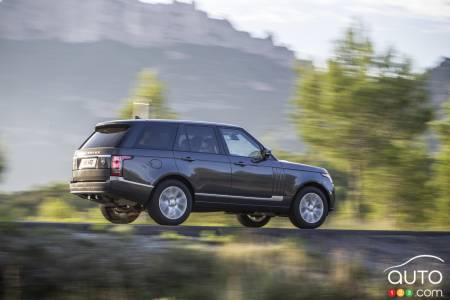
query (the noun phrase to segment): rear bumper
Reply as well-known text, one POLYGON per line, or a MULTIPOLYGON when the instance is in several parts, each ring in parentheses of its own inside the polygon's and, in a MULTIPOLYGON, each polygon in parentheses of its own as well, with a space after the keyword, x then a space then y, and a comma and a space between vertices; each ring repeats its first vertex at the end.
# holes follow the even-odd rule
POLYGON ((106 203, 115 202, 116 200, 125 199, 144 206, 146 205, 150 197, 153 187, 152 185, 145 184, 126 180, 121 177, 115 177, 111 176, 109 180, 98 182, 94 181, 84 182, 70 182, 70 192, 82 198, 94 201, 100 203, 106 203))

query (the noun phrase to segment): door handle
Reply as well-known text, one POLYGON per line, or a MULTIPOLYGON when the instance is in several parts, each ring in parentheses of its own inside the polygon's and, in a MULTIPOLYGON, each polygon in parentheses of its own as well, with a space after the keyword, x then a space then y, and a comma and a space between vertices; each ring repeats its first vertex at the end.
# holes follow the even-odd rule
POLYGON ((244 162, 235 162, 234 164, 242 167, 246 165, 244 162))
POLYGON ((195 160, 189 156, 180 158, 181 160, 191 162, 195 160))

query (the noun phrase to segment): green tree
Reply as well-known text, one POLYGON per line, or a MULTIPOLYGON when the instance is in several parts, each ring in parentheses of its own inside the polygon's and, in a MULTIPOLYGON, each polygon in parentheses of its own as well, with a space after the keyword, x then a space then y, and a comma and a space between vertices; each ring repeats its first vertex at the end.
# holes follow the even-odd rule
MULTIPOLYGON (((309 146, 311 151, 318 153, 337 167, 346 171, 349 177, 349 197, 355 204, 356 211, 363 217, 370 209, 365 192, 371 189, 364 184, 375 181, 374 176, 379 180, 387 174, 386 167, 403 161, 401 151, 412 147, 420 149, 423 145, 418 139, 424 132, 432 116, 432 110, 427 94, 424 76, 411 72, 411 64, 409 60, 399 58, 393 50, 381 55, 374 53, 372 44, 361 27, 351 27, 346 32, 343 38, 337 42, 334 57, 328 60, 325 69, 309 68, 300 68, 296 95, 293 101, 296 106, 292 116, 299 134, 309 146)), ((380 181, 376 185, 381 188, 380 181)))
POLYGON ((450 98, 444 105, 445 114, 444 119, 434 122, 433 126, 437 133, 439 138, 439 151, 436 156, 433 168, 434 172, 432 182, 432 186, 437 197, 436 202, 435 219, 439 224, 444 226, 448 229, 450 226, 450 219, 448 214, 450 210, 450 98))
POLYGON ((38 216, 41 217, 53 219, 64 219, 69 218, 74 216, 75 209, 68 203, 61 199, 52 197, 50 197, 41 202, 38 208, 38 216))
POLYGON ((175 118, 176 114, 167 106, 164 91, 164 86, 155 73, 150 70, 142 70, 139 75, 137 83, 131 96, 127 99, 124 106, 119 113, 119 117, 125 119, 133 118, 133 102, 150 104, 150 118, 169 119, 175 118))

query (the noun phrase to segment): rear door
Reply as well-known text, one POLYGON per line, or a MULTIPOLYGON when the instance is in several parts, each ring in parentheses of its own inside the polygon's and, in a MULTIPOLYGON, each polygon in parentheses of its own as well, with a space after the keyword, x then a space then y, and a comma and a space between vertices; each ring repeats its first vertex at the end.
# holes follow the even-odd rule
POLYGON ((127 124, 111 124, 99 127, 98 127, 76 152, 73 158, 72 172, 73 182, 88 181, 106 181, 110 177, 111 156, 126 138, 127 134, 130 130, 130 126, 127 124))
POLYGON ((123 174, 124 179, 130 181, 150 185, 154 184, 157 180, 168 173, 176 172, 176 168, 172 150, 178 127, 178 124, 167 122, 145 122, 137 132, 135 138, 128 149, 122 149, 121 152, 126 151, 126 154, 132 156, 133 158, 125 162, 123 174))
POLYGON ((199 198, 206 197, 211 194, 221 194, 228 193, 231 186, 231 169, 229 159, 225 154, 218 141, 217 133, 214 126, 185 124, 180 126, 174 148, 174 155, 177 166, 180 172, 189 178, 194 187, 196 193, 199 198))

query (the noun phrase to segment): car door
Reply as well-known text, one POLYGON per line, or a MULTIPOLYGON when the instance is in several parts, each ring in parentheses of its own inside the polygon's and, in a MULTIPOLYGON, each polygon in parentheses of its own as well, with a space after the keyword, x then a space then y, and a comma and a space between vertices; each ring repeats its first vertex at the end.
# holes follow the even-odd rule
POLYGON ((221 194, 229 192, 231 185, 231 169, 230 162, 219 142, 214 126, 185 124, 180 126, 174 147, 174 156, 179 172, 185 175, 193 185, 196 193, 196 198, 209 198, 208 195, 213 194, 221 194))
POLYGON ((274 171, 278 166, 278 162, 271 157, 264 159, 260 159, 262 147, 258 142, 242 129, 236 128, 221 127, 219 130, 222 141, 226 148, 231 164, 232 174, 231 195, 240 197, 267 198, 267 200, 273 200, 273 196, 279 196, 274 194, 274 171))

